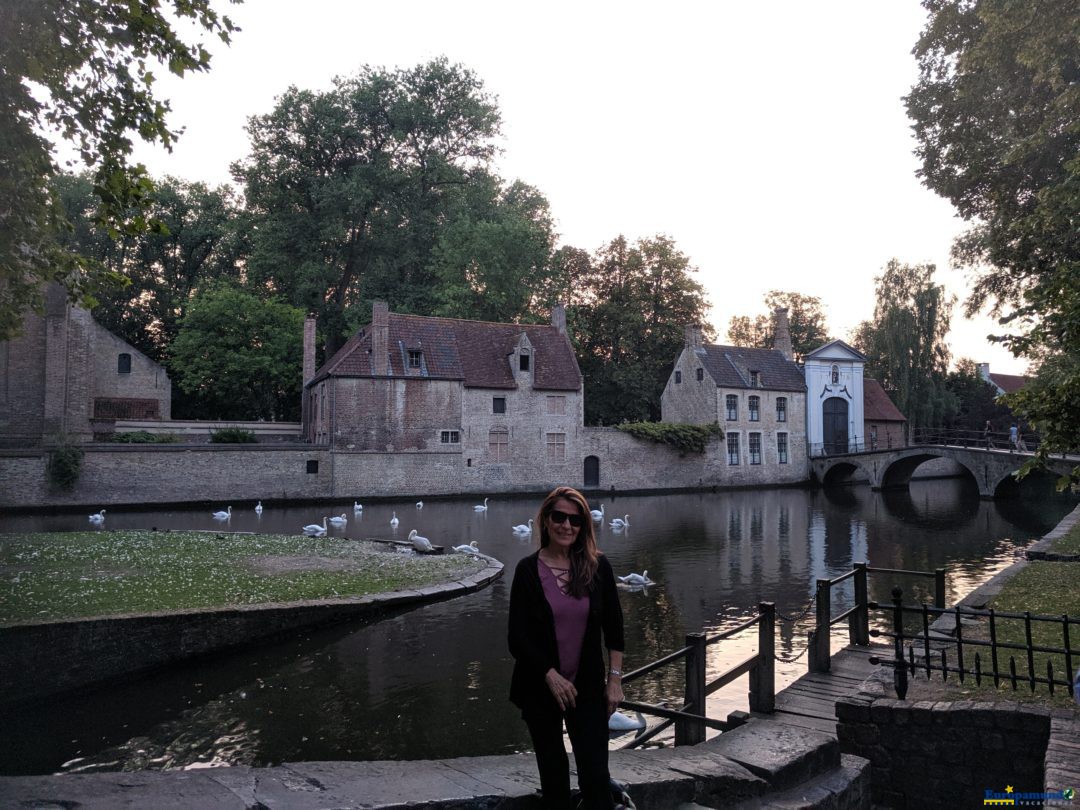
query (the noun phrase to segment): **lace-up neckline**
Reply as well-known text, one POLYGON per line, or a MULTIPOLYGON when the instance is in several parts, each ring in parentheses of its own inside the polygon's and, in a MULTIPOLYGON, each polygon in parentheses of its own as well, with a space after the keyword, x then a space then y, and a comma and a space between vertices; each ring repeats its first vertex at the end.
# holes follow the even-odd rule
POLYGON ((540 562, 544 564, 553 575, 560 590, 564 595, 568 595, 570 591, 570 571, 569 567, 561 567, 555 566, 545 561, 541 557, 540 562))

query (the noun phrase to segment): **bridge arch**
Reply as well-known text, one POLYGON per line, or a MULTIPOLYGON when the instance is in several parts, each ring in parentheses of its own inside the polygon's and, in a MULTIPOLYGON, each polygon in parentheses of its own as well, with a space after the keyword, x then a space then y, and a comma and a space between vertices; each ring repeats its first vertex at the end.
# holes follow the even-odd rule
POLYGON ((827 486, 835 486, 869 482, 872 486, 876 484, 875 469, 865 466, 864 462, 847 458, 831 461, 827 458, 820 469, 816 471, 822 485, 827 486))
POLYGON ((980 487, 980 491, 984 488, 981 484, 977 471, 972 469, 962 458, 957 458, 954 454, 930 451, 917 451, 901 456, 885 466, 881 473, 877 488, 886 489, 907 487, 915 471, 926 462, 943 458, 956 462, 980 487))

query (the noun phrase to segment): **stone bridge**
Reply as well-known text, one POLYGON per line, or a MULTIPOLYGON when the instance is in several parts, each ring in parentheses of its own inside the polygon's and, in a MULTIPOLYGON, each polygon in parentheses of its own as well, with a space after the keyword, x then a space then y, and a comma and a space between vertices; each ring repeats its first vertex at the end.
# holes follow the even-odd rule
MULTIPOLYGON (((873 490, 906 488, 914 471, 923 463, 938 458, 952 459, 969 472, 978 485, 980 496, 986 499, 999 497, 1003 483, 1006 487, 1016 485, 1012 475, 1034 454, 996 449, 985 449, 961 446, 920 444, 902 448, 841 454, 812 458, 810 464, 812 478, 823 484, 868 480, 873 490)), ((1060 475, 1068 472, 1079 460, 1074 457, 1050 459, 1050 470, 1060 475)))

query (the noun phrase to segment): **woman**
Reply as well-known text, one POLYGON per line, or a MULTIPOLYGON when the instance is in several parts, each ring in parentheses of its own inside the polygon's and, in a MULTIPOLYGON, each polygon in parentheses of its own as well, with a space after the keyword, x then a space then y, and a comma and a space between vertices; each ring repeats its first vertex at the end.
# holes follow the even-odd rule
POLYGON ((586 808, 613 808, 609 786, 607 720, 624 697, 621 683, 624 642, 623 619, 613 572, 607 559, 598 551, 587 501, 577 490, 560 486, 545 497, 534 523, 539 527, 539 550, 518 563, 513 580, 509 612, 509 647, 515 662, 509 699, 521 709, 534 745, 545 807, 569 808, 570 804, 569 767, 562 736, 564 722, 573 748, 582 798, 586 808), (605 670, 602 647, 608 648, 609 667, 605 670))

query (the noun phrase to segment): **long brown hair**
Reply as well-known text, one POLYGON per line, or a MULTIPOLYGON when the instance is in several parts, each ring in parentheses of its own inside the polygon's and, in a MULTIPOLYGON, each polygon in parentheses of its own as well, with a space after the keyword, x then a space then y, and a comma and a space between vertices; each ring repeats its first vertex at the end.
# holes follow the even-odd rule
POLYGON ((549 545, 548 519, 556 501, 563 498, 575 504, 584 520, 569 551, 570 565, 570 574, 569 592, 576 597, 585 596, 598 568, 599 551, 597 547, 589 506, 583 495, 578 491, 570 487, 557 487, 545 498, 540 507, 535 522, 540 528, 539 539, 541 550, 549 545))

